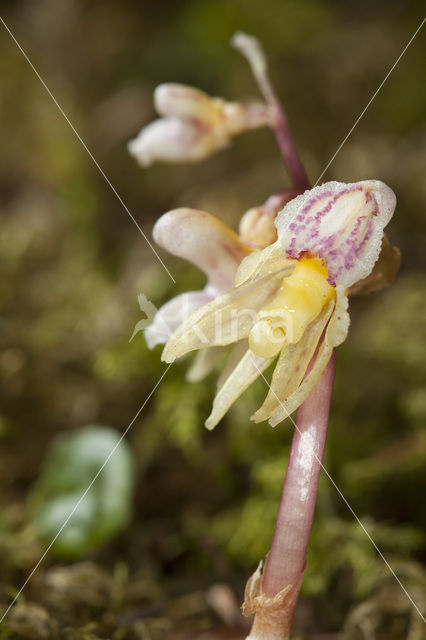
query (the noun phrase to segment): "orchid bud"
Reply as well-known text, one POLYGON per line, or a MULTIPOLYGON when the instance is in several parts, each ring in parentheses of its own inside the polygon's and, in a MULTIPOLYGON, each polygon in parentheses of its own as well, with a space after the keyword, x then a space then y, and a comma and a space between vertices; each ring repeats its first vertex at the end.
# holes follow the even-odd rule
POLYGON ((258 206, 250 209, 244 214, 240 221, 239 228, 240 239, 249 246, 255 248, 262 249, 276 241, 277 237, 277 231, 274 222, 274 217, 266 213, 263 206, 258 206))
POLYGON ((239 232, 241 240, 251 248, 262 249, 277 241, 277 230, 274 221, 279 210, 290 200, 299 193, 291 190, 286 192, 275 194, 269 197, 267 201, 261 206, 251 208, 242 216, 239 226, 239 232))
POLYGON ((270 108, 261 104, 249 104, 229 103, 220 98, 212 98, 199 89, 174 83, 167 83, 158 86, 154 93, 154 101, 157 112, 163 117, 143 128, 135 139, 129 142, 128 149, 141 165, 146 167, 157 161, 170 162, 193 162, 201 160, 227 146, 232 136, 251 129, 267 126, 273 126, 274 119, 270 108))

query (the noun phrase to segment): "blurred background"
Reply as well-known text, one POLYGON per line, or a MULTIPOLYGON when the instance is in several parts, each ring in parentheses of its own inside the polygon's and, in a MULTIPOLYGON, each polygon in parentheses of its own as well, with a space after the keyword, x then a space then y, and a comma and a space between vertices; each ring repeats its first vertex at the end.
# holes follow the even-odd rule
MULTIPOLYGON (((148 352, 141 333, 129 344, 134 325, 142 317, 136 298, 141 291, 158 306, 179 292, 203 286, 203 276, 181 261, 161 253, 177 284, 172 282, 4 28, 0 25, 0 120, 2 147, 0 158, 0 344, 1 407, 0 412, 0 608, 5 610, 122 432, 126 429, 164 371, 159 348, 148 352), (89 425, 103 425, 109 429, 83 429, 89 425)), ((161 165, 142 171, 126 152, 126 142, 154 117, 151 92, 163 81, 185 82, 227 99, 259 96, 246 63, 228 44, 237 28, 259 36, 269 55, 271 76, 285 105, 310 178, 314 183, 423 18, 423 2, 294 0, 197 0, 175 1, 2 0, 2 16, 146 234, 164 211, 183 205, 207 209, 235 228, 242 213, 290 184, 270 131, 252 132, 236 139, 232 147, 197 165, 161 165)), ((189 362, 174 364, 130 429, 114 463, 107 466, 34 575, 0 627, 0 638, 155 640, 159 638, 214 640, 245 637, 246 623, 238 613, 245 582, 269 547, 292 435, 289 421, 274 430, 266 424, 255 425, 247 419, 265 397, 263 382, 252 387, 212 434, 202 427, 214 394, 216 373, 192 388, 183 378, 189 362)), ((348 340, 340 347, 325 466, 418 605, 425 601, 425 529, 426 395, 424 391, 426 353, 424 268, 426 136, 425 34, 421 31, 323 178, 347 181, 376 178, 388 183, 398 195, 398 209, 389 227, 389 239, 402 249, 402 268, 395 284, 387 291, 351 302, 352 325, 348 340)), ((304 584, 296 616, 294 638, 422 640, 424 627, 409 601, 328 479, 322 476, 304 584)))

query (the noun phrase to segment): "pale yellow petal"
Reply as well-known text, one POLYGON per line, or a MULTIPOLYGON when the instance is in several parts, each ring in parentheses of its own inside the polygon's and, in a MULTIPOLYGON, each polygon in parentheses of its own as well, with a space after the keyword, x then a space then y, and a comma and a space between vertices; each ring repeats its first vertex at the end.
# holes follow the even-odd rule
POLYGON ((177 358, 193 350, 210 346, 225 345, 236 342, 247 337, 254 323, 257 319, 257 311, 274 296, 282 281, 285 269, 263 277, 259 280, 253 281, 236 288, 197 310, 182 323, 171 337, 166 345, 161 358, 167 362, 172 362, 177 358))
POLYGON ((302 338, 298 343, 289 345, 282 350, 273 374, 269 391, 263 404, 250 419, 256 422, 266 420, 272 416, 299 387, 317 347, 325 327, 334 309, 335 303, 333 298, 321 313, 307 328, 302 338))
POLYGON ((307 398, 320 379, 324 370, 328 363, 333 352, 334 347, 341 343, 346 337, 350 320, 347 311, 347 299, 343 289, 338 287, 336 291, 336 305, 330 319, 325 335, 324 339, 319 347, 317 356, 311 370, 303 380, 298 388, 280 407, 271 417, 269 421, 271 426, 275 426, 294 412, 307 398))
POLYGON ((329 344, 334 347, 338 346, 346 339, 350 323, 350 317, 348 311, 348 298, 343 287, 338 285, 336 288, 336 307, 327 329, 327 334, 326 338, 329 344))
POLYGON ((235 344, 230 351, 227 361, 217 380, 216 390, 219 390, 236 366, 248 349, 249 348, 247 339, 243 339, 235 344))
POLYGON ((274 427, 284 420, 296 410, 306 399, 319 381, 326 366, 333 352, 333 348, 324 340, 319 348, 317 357, 313 366, 310 372, 303 380, 298 388, 280 407, 272 416, 269 421, 270 425, 274 427))
POLYGON ((202 380, 211 373, 224 351, 224 347, 217 346, 219 347, 210 347, 200 350, 196 355, 190 367, 186 373, 185 378, 188 382, 195 383, 202 380))
POLYGON ((274 359, 264 359, 254 355, 249 349, 245 354, 229 376, 216 395, 213 404, 212 412, 206 421, 205 425, 209 430, 213 429, 236 400, 268 366, 274 359))
MULTIPOLYGON (((146 342, 149 349, 153 349, 157 344, 165 344, 169 339, 173 333, 189 315, 212 300, 215 297, 211 291, 205 289, 201 291, 186 292, 176 296, 164 304, 156 313, 151 323, 146 328, 144 333, 146 342)), ((147 313, 151 310, 147 307, 141 310, 147 313)))
POLYGON ((292 272, 298 262, 287 257, 280 244, 275 243, 262 250, 256 251, 252 253, 242 260, 235 277, 235 285, 238 286, 248 281, 260 278, 275 271, 286 268, 286 276, 292 272))

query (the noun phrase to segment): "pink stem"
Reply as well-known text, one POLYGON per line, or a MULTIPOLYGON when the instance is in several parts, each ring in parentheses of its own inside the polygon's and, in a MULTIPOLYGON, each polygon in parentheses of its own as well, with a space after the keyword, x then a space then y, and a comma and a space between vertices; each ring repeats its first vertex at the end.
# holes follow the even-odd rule
POLYGON ((298 411, 297 424, 292 443, 289 462, 285 478, 282 496, 277 517, 272 545, 266 564, 263 580, 263 589, 266 595, 273 596, 289 584, 294 584, 299 581, 304 571, 306 550, 311 529, 326 437, 335 368, 335 356, 333 355, 319 382, 298 411))
POLYGON ((294 187, 302 192, 309 188, 309 182, 304 168, 300 160, 286 115, 277 100, 276 109, 276 114, 275 133, 278 144, 288 170, 293 182, 294 187))
POLYGON ((289 173, 292 179, 294 188, 298 191, 304 191, 310 187, 308 178, 299 156, 287 116, 266 73, 265 73, 256 77, 259 86, 266 101, 275 113, 275 124, 274 128, 276 137, 280 150, 289 173))
POLYGON ((274 121, 272 125, 275 131, 277 141, 285 163, 292 179, 294 188, 299 192, 309 189, 309 182, 304 168, 299 157, 286 114, 276 94, 267 72, 267 60, 260 42, 254 37, 238 31, 231 40, 232 45, 243 54, 249 63, 254 77, 264 98, 274 115, 274 121))
POLYGON ((289 637, 291 623, 305 567, 306 550, 313 520, 318 485, 327 431, 329 413, 335 369, 335 355, 334 353, 319 382, 298 411, 296 428, 293 438, 289 462, 286 474, 271 547, 263 574, 262 591, 267 598, 272 598, 287 587, 292 586, 290 595, 284 604, 284 615, 277 619, 276 624, 279 628, 274 628, 273 616, 268 622, 268 628, 265 632, 265 620, 260 617, 254 625, 249 638, 277 638, 284 639, 289 637))

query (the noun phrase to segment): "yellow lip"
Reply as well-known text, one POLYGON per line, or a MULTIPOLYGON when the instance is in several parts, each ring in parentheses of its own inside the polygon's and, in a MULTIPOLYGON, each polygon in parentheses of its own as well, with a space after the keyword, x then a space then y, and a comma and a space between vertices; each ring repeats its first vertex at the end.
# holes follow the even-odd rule
POLYGON ((252 351, 257 355, 264 358, 272 357, 288 344, 295 344, 300 340, 307 327, 319 314, 324 306, 335 294, 335 288, 327 282, 327 268, 322 261, 316 258, 302 258, 298 263, 290 276, 284 279, 280 288, 272 301, 258 312, 258 320, 253 327, 249 335, 249 344, 252 351))

